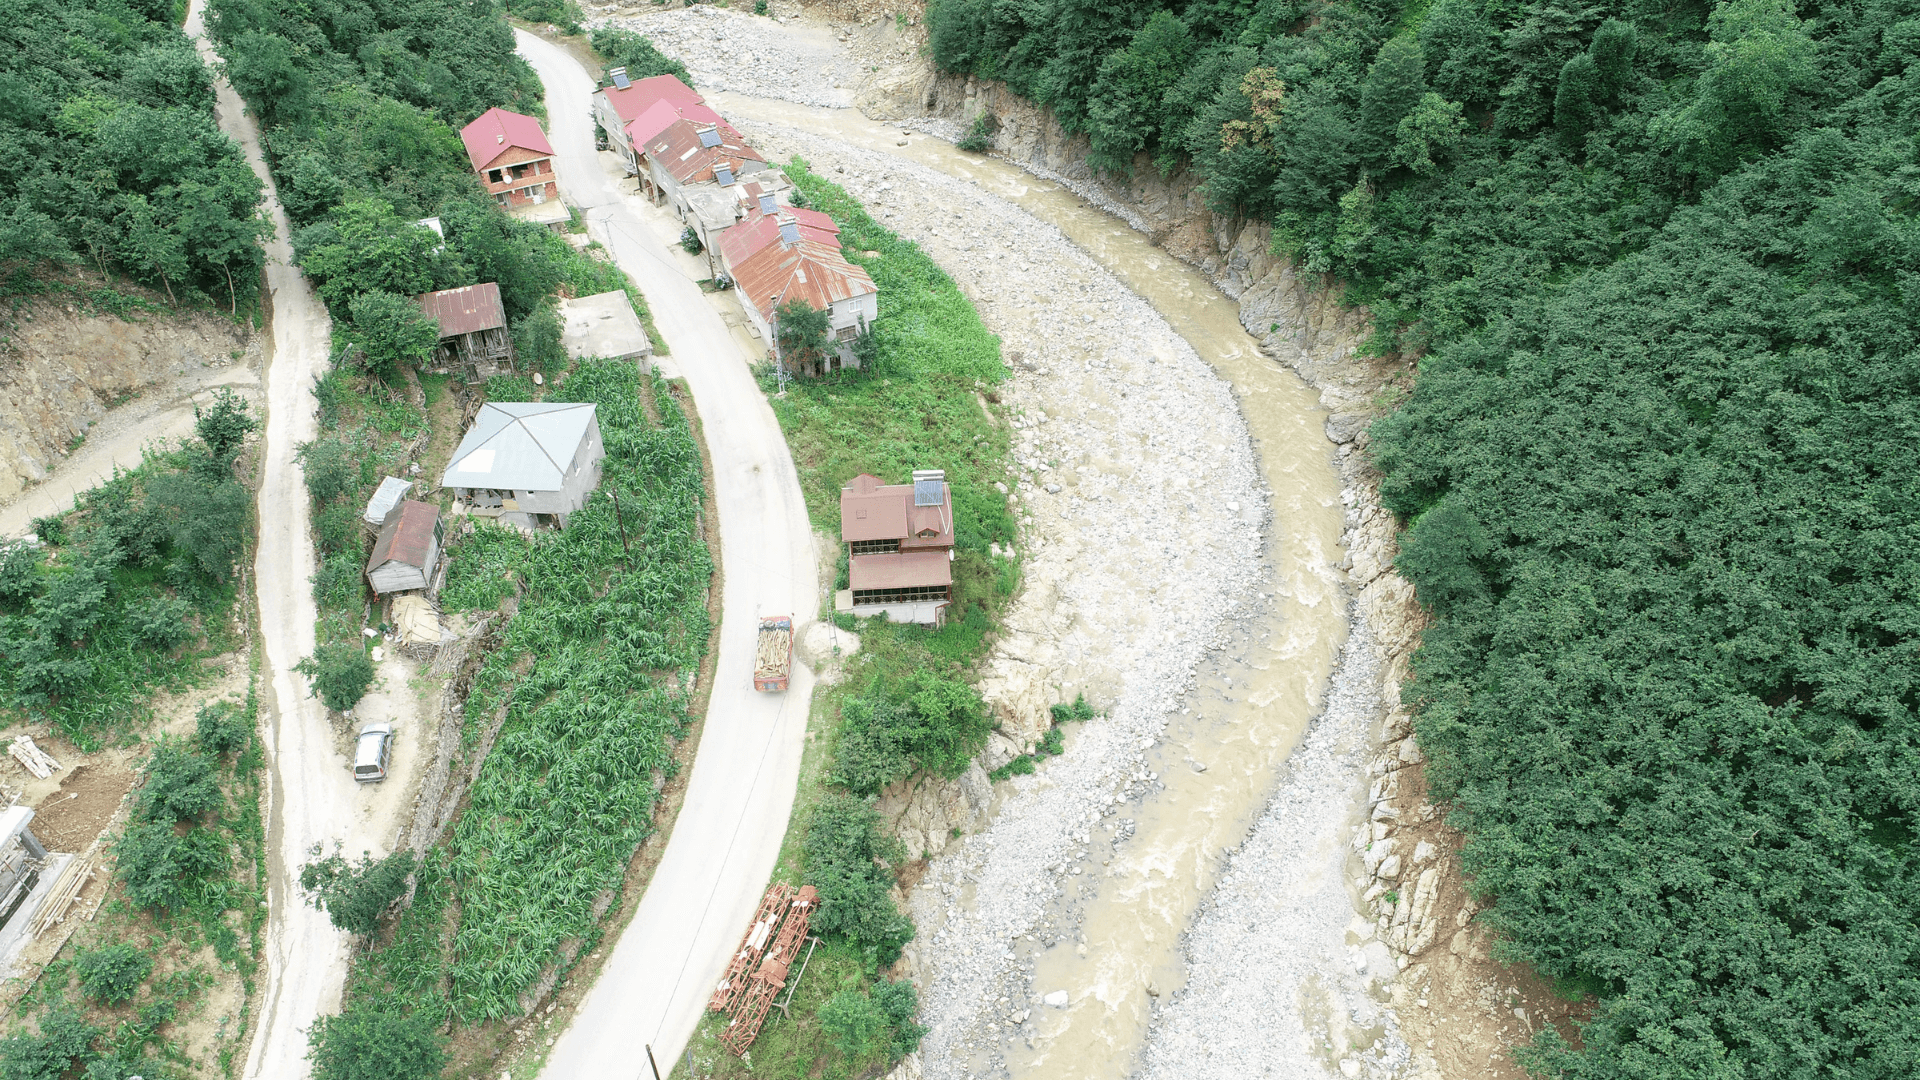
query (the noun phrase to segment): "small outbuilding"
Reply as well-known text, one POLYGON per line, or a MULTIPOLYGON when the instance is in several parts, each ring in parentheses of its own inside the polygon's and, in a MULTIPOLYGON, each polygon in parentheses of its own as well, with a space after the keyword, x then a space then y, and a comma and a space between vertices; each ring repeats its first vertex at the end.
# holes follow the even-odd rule
POLYGON ((652 352, 652 345, 626 293, 621 290, 561 301, 559 311, 563 326, 563 343, 569 357, 576 360, 592 357, 640 360, 644 372, 646 359, 652 352))
POLYGON ((385 478, 370 500, 363 514, 363 522, 375 529, 383 527, 392 511, 410 491, 412 483, 406 479, 390 476, 385 478))
POLYGON ((454 454, 441 483, 474 515, 491 516, 512 513, 559 515, 563 526, 565 515, 582 508, 600 480, 604 450, 593 404, 489 402, 482 406, 454 454))
POLYGON ((417 298, 424 313, 438 325, 440 338, 436 351, 436 364, 459 372, 468 384, 478 384, 495 375, 511 372, 513 359, 513 347, 498 284, 490 282, 424 294, 417 298))
POLYGON ((379 533, 366 569, 367 579, 374 592, 381 595, 428 588, 438 567, 443 541, 443 527, 437 506, 416 500, 404 500, 390 512, 379 533))

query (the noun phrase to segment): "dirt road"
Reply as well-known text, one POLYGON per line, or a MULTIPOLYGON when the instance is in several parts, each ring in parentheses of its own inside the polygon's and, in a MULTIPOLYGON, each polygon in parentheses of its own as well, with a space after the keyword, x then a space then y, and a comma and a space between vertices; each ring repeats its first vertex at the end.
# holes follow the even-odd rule
POLYGON ((568 53, 532 35, 516 30, 520 49, 545 84, 550 139, 562 190, 586 212, 593 235, 611 249, 619 266, 641 287, 698 405, 714 465, 724 572, 723 611, 715 685, 684 808, 641 904, 569 1028, 556 1043, 543 1075, 560 1079, 649 1077, 645 1044, 663 1064, 676 1058, 692 1033, 728 955, 749 919, 776 862, 797 784, 813 675, 797 664, 789 692, 757 695, 749 686, 757 614, 790 614, 809 622, 819 606, 811 533, 795 468, 778 425, 725 324, 606 174, 595 151, 589 109, 594 80, 568 53))
POLYGON ((26 536, 34 519, 71 509, 78 494, 111 479, 116 469, 130 470, 140 464, 148 447, 174 443, 193 434, 195 418, 194 405, 210 405, 214 388, 226 386, 257 402, 258 374, 251 368, 236 365, 207 372, 173 387, 175 395, 164 403, 142 399, 109 411, 91 430, 85 444, 72 456, 60 462, 51 475, 0 509, 0 537, 26 536))
MULTIPOLYGON (((316 614, 309 583, 315 567, 303 473, 294 458, 296 446, 315 435, 313 382, 328 360, 330 334, 329 316, 291 260, 290 227, 264 163, 256 125, 225 80, 215 80, 220 128, 243 146, 250 165, 267 185, 265 201, 275 232, 265 245, 272 347, 265 371, 266 420, 255 571, 264 657, 263 729, 269 764, 266 819, 270 860, 267 971, 244 1075, 272 1080, 299 1080, 310 1075, 306 1034, 317 1016, 338 1006, 344 977, 347 939, 299 895, 296 873, 315 845, 338 840, 349 854, 388 850, 405 781, 390 781, 379 790, 358 791, 323 706, 309 695, 307 682, 292 667, 313 650, 316 614)), ((193 0, 185 29, 209 64, 217 59, 204 34, 204 0, 193 0)), ((391 663, 380 672, 389 683, 406 676, 391 663)))

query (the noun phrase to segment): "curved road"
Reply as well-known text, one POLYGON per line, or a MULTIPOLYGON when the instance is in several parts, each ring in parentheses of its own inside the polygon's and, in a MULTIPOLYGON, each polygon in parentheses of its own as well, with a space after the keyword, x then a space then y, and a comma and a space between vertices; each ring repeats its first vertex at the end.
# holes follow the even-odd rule
POLYGON ((590 101, 596 82, 570 54, 538 37, 516 29, 519 53, 531 63, 544 85, 558 182, 587 217, 590 229, 644 293, 698 406, 714 468, 724 579, 718 662, 703 734, 683 809, 638 910, 550 1055, 544 1074, 557 1080, 651 1078, 643 1044, 664 1064, 676 1059, 692 1034, 730 953, 750 919, 777 860, 798 781, 813 676, 797 663, 789 692, 760 695, 750 688, 757 614, 791 614, 810 621, 819 604, 812 534, 794 464, 777 422, 721 317, 614 186, 594 148, 590 101))

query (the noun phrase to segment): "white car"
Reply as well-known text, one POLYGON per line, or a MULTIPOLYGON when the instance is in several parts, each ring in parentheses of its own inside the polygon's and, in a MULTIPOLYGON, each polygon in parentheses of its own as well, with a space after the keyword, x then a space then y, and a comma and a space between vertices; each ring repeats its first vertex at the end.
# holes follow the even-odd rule
POLYGON ((393 725, 386 721, 374 721, 362 727, 357 738, 353 770, 355 780, 363 783, 381 781, 387 777, 393 737, 393 725))

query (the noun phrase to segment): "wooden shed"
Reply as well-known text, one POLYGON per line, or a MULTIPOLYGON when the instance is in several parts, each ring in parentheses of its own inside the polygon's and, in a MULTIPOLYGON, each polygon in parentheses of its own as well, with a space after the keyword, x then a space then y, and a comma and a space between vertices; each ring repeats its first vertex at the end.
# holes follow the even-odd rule
POLYGON ((468 384, 479 384, 494 375, 512 371, 513 346, 498 285, 491 282, 423 294, 417 298, 423 312, 438 324, 440 336, 435 358, 437 364, 458 372, 468 384))
POLYGON ((377 595, 427 588, 437 568, 443 541, 443 528, 437 506, 416 500, 404 500, 390 513, 377 538, 366 569, 367 580, 377 595))

